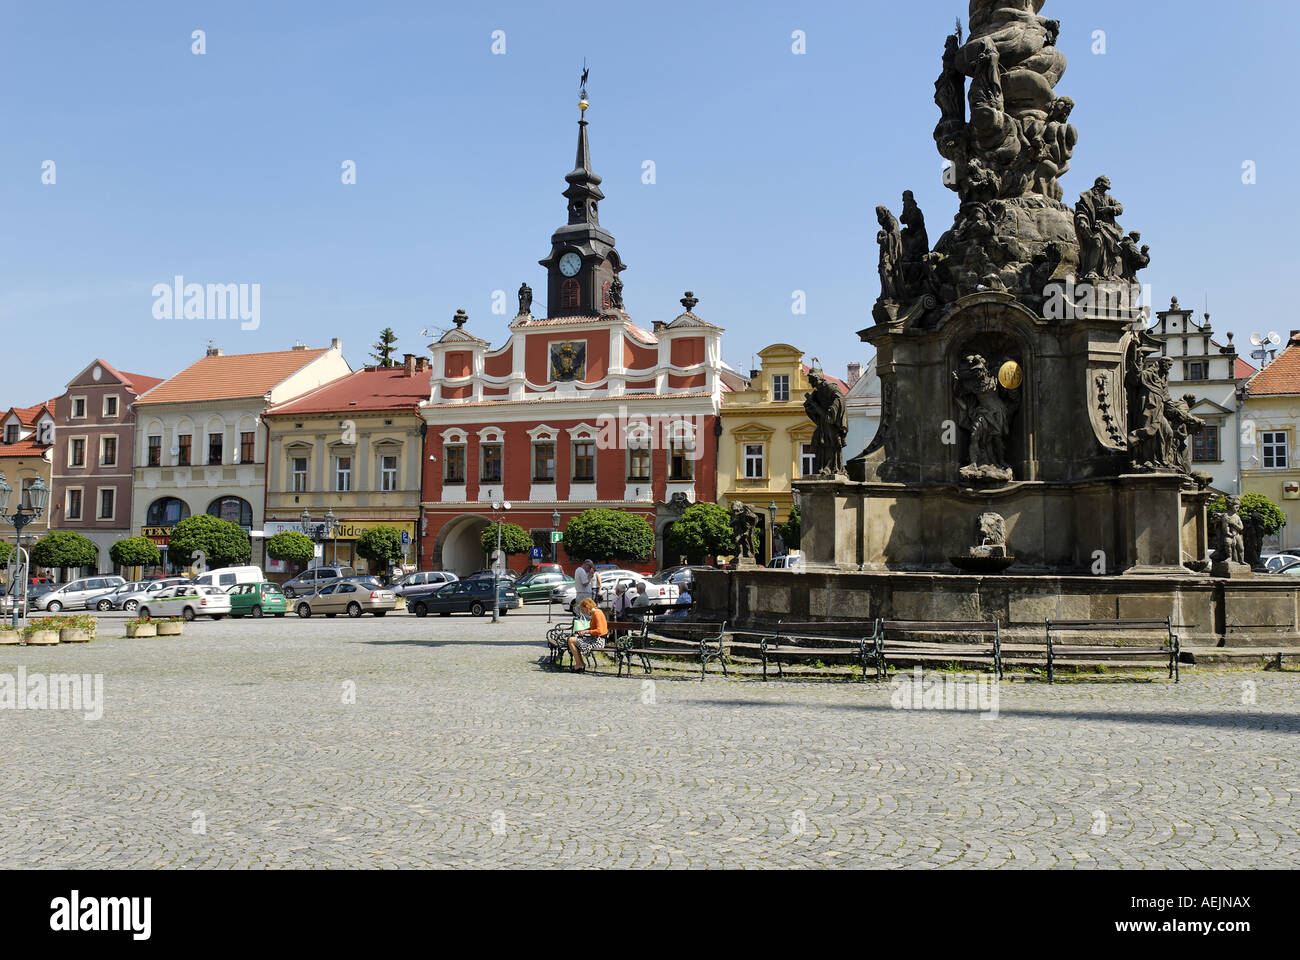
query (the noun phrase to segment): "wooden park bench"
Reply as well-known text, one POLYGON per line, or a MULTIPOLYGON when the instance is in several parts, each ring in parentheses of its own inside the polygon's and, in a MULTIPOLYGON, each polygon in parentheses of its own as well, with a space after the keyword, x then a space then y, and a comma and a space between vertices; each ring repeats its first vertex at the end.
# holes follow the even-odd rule
POLYGON ((660 620, 647 616, 642 623, 640 636, 631 636, 631 642, 622 652, 618 674, 622 677, 622 664, 626 662, 630 676, 633 656, 639 660, 645 673, 651 673, 651 659, 657 657, 678 658, 682 657, 698 659, 701 669, 701 681, 705 676, 708 662, 718 660, 725 677, 727 673, 724 643, 726 623, 693 622, 674 619, 660 620))
POLYGON ((1155 665, 1167 666, 1169 678, 1179 683, 1180 638, 1172 631, 1170 619, 1097 620, 1046 620, 1046 649, 1048 680, 1054 682, 1055 666, 1093 666, 1095 661, 1139 659, 1155 660, 1155 665), (1161 630, 1167 639, 1159 645, 1145 644, 1138 646, 1130 646, 1123 643, 1084 642, 1067 640, 1061 637, 1061 633, 1076 633, 1113 635, 1153 630, 1161 630))
POLYGON ((773 631, 752 633, 758 641, 733 639, 729 649, 756 651, 762 662, 763 680, 767 681, 769 661, 775 663, 779 678, 784 679, 783 665, 792 662, 847 657, 856 658, 862 669, 861 680, 865 680, 869 666, 873 669, 877 680, 884 679, 884 664, 877 621, 848 621, 832 622, 786 621, 782 620, 773 631))
POLYGON ((999 622, 995 620, 983 621, 927 621, 879 620, 878 625, 881 647, 882 671, 887 671, 888 659, 893 658, 922 664, 988 660, 998 679, 1003 677, 1002 648, 999 622), (912 636, 919 634, 981 634, 991 638, 980 642, 946 642, 938 640, 901 639, 900 634, 912 636))

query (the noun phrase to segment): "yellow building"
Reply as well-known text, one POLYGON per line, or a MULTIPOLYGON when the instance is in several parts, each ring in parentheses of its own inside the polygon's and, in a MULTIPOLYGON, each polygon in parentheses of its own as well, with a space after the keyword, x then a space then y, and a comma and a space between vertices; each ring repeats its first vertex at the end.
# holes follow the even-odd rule
MULTIPOLYGON (((761 368, 751 372, 749 388, 724 394, 721 412, 722 431, 718 449, 718 480, 719 502, 726 505, 740 500, 767 516, 775 503, 777 524, 787 521, 792 505, 792 481, 813 475, 812 425, 803 408, 804 396, 812 390, 801 350, 786 344, 774 344, 760 351, 761 368)), ((827 376, 844 394, 848 389, 837 378, 827 376)), ((770 555, 768 548, 763 548, 764 559, 770 555)))
POLYGON ((1279 534, 1264 546, 1288 549, 1300 548, 1300 465, 1297 461, 1297 427, 1300 422, 1300 333, 1293 332, 1288 345, 1273 362, 1247 383, 1247 395, 1242 412, 1241 480, 1243 493, 1261 493, 1280 506, 1289 520, 1279 534))

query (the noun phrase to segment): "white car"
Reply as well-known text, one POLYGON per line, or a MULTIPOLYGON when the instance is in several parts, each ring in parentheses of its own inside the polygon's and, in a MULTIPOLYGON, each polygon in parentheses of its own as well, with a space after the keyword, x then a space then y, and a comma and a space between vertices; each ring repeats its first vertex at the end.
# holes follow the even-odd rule
POLYGON ((155 593, 140 603, 137 614, 142 617, 161 618, 180 616, 189 622, 200 616, 208 616, 215 620, 220 620, 231 612, 231 598, 225 591, 217 587, 188 584, 166 588, 155 593))
MULTIPOLYGON (((618 583, 628 583, 628 591, 636 591, 639 584, 644 583, 646 587, 646 594, 650 607, 661 608, 675 605, 681 589, 675 584, 654 579, 630 570, 617 569, 599 572, 599 591, 596 599, 599 606, 612 609, 618 583)), ((572 608, 576 597, 576 587, 570 584, 553 594, 553 599, 572 608)))

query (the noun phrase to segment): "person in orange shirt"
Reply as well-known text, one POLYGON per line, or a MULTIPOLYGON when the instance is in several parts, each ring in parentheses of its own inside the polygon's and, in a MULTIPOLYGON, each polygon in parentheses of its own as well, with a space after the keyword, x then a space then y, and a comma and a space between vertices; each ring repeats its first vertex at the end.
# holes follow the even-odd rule
POLYGON ((584 654, 590 656, 593 650, 603 649, 609 629, 606 616, 591 598, 584 598, 579 605, 580 613, 589 619, 589 629, 569 637, 568 644, 572 659, 571 671, 579 673, 585 672, 584 654))

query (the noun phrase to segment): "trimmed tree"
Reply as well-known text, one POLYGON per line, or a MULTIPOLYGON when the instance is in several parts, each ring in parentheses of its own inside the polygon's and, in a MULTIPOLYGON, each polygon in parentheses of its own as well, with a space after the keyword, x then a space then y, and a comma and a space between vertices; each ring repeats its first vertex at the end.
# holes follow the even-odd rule
MULTIPOLYGON (((1240 494, 1240 505, 1238 513, 1244 523, 1244 535, 1247 562, 1256 562, 1261 552, 1264 538, 1277 533, 1287 522, 1286 514, 1265 495, 1254 493, 1240 494)), ((1208 505, 1211 529, 1215 527, 1214 518, 1226 512, 1226 496, 1220 496, 1208 505)))
POLYGON ((401 535, 399 531, 386 527, 374 527, 369 529, 356 541, 355 548, 358 555, 367 560, 371 570, 386 572, 394 565, 402 560, 401 535))
POLYGON ((56 569, 77 568, 97 563, 98 558, 98 549, 92 541, 78 533, 71 531, 51 531, 39 540, 31 549, 31 564, 35 566, 56 569))
POLYGON ((387 368, 395 366, 394 355, 398 338, 392 328, 386 326, 378 333, 378 341, 372 345, 372 351, 370 355, 377 365, 387 368))
POLYGON ((151 540, 143 536, 134 536, 117 541, 109 549, 111 559, 121 567, 138 567, 153 566, 161 563, 161 554, 157 545, 151 540))
POLYGON ((183 566, 193 562, 196 551, 202 551, 209 569, 247 564, 251 557, 251 543, 248 533, 237 524, 208 514, 198 514, 177 522, 171 533, 168 559, 183 566))
POLYGON ((608 509, 588 509, 570 520, 564 532, 563 546, 568 557, 578 561, 589 558, 600 562, 641 563, 651 559, 654 547, 654 531, 648 519, 643 515, 608 509))
MULTIPOLYGON (((501 550, 508 555, 516 555, 530 553, 534 545, 530 534, 516 523, 503 523, 501 529, 501 550)), ((497 548, 497 524, 491 524, 483 530, 482 543, 485 553, 490 556, 497 548)))
POLYGON ((733 547, 732 529, 728 509, 715 503, 697 502, 686 508, 679 519, 674 521, 665 538, 665 551, 671 558, 686 557, 689 563, 703 563, 706 557, 732 553, 733 547))
POLYGON ((284 531, 266 539, 266 554, 276 561, 289 563, 304 569, 314 557, 315 546, 312 540, 303 533, 296 531, 284 531))
POLYGON ((793 506, 791 510, 787 521, 776 525, 777 530, 787 550, 799 549, 801 537, 801 518, 798 506, 793 506))

